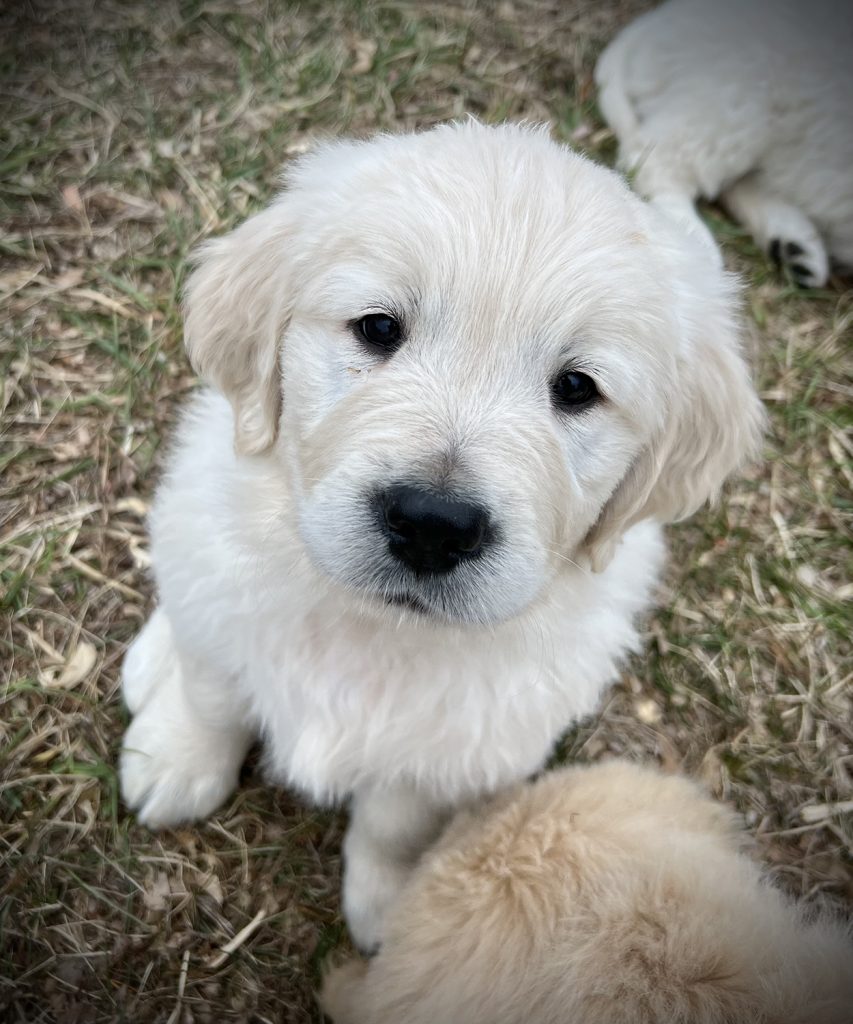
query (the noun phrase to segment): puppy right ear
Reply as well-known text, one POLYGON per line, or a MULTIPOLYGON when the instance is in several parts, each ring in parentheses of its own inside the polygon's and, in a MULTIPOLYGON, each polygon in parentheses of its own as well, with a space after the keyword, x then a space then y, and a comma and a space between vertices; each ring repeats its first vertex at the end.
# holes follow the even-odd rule
POLYGON ((287 250, 290 231, 284 196, 226 236, 203 243, 194 256, 195 267, 184 292, 185 346, 194 369, 228 398, 234 411, 235 449, 239 454, 258 454, 268 449, 275 439, 280 415, 281 393, 279 346, 290 315, 287 282, 287 250))

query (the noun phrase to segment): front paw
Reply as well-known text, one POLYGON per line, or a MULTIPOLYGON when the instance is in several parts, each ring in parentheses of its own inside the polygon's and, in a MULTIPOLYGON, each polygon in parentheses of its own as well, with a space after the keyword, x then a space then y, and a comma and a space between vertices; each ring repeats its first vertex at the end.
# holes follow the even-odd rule
POLYGON ((221 805, 235 787, 246 746, 243 736, 209 730, 183 716, 165 716, 155 703, 144 708, 134 719, 125 735, 120 763, 121 790, 125 803, 137 813, 138 820, 151 829, 165 828, 207 817, 221 805))
POLYGON ((388 914, 397 899, 413 868, 412 864, 381 857, 375 858, 357 853, 350 848, 345 854, 345 865, 343 889, 343 911, 353 944, 364 957, 371 957, 377 953, 383 941, 388 914))

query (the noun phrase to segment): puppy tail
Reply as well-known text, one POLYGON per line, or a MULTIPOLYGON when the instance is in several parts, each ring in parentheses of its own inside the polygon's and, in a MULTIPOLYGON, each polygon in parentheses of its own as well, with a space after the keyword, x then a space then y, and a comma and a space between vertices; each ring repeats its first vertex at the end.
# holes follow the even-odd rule
POLYGON ((600 56, 595 67, 594 77, 599 90, 598 105, 605 120, 617 137, 620 145, 620 157, 624 167, 626 156, 633 151, 639 128, 639 120, 625 83, 625 68, 630 48, 639 23, 634 22, 623 30, 609 43, 600 56))
POLYGON ((697 189, 683 179, 676 169, 652 152, 653 148, 645 134, 628 86, 628 62, 633 48, 646 27, 646 16, 642 15, 616 35, 600 55, 595 68, 595 80, 599 89, 598 104, 603 117, 616 135, 619 145, 619 165, 628 175, 636 176, 632 185, 644 198, 653 199, 657 209, 702 245, 702 252, 718 269, 723 267, 722 254, 712 234, 696 212, 694 205, 697 189))

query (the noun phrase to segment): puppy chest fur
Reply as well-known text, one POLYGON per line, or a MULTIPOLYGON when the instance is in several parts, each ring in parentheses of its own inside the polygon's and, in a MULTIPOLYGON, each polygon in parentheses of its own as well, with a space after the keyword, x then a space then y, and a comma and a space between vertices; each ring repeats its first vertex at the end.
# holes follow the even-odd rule
MULTIPOLYGON (((264 496, 246 479, 244 461, 230 455, 218 468, 228 478, 224 490, 237 497, 219 507, 220 522, 206 522, 204 548, 197 544, 198 523, 205 518, 207 466, 189 442, 177 450, 171 486, 157 505, 151 526, 160 593, 182 645, 207 651, 266 737, 268 763, 278 777, 310 792, 314 798, 340 798, 358 784, 398 778, 415 779, 438 795, 456 799, 491 790, 539 767, 565 725, 590 712, 603 685, 617 673, 619 659, 638 644, 633 619, 646 606, 664 554, 660 527, 648 521, 631 529, 605 573, 578 572, 556 586, 549 601, 492 630, 432 622, 415 612, 393 606, 370 615, 346 593, 320 580, 295 540, 270 546, 268 530, 284 496, 268 492, 269 505, 257 503, 264 496), (203 606, 185 599, 190 591, 205 595, 203 606)), ((225 401, 209 394, 200 396, 184 427, 207 439, 230 428, 230 412, 225 401)))

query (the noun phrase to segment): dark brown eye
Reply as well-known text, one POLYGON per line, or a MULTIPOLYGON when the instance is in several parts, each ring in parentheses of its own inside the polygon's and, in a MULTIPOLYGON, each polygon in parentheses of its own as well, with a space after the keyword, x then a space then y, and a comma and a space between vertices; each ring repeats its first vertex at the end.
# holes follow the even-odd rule
POLYGON ((354 326, 356 335, 371 349, 383 354, 391 354, 398 348, 402 341, 402 326, 396 318, 388 314, 378 313, 366 315, 356 322, 354 326))
POLYGON ((596 401, 600 396, 595 383, 591 377, 586 374, 574 371, 565 371, 552 381, 551 389, 554 402, 560 407, 567 410, 573 411, 588 407, 596 401))

